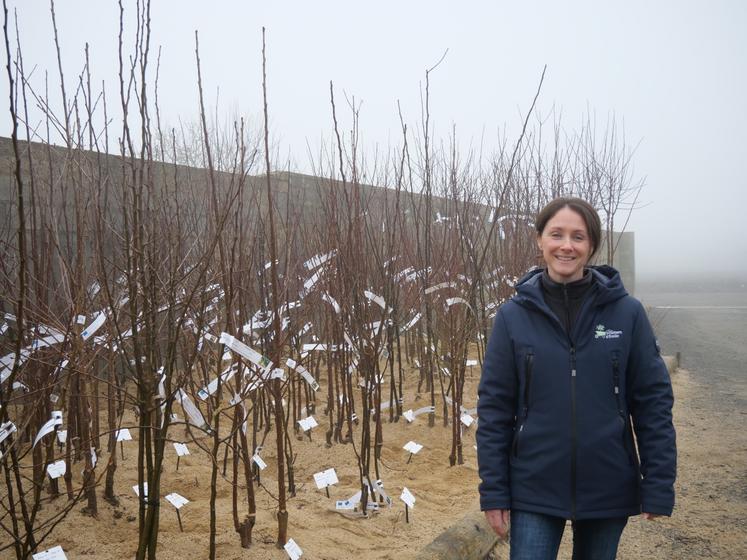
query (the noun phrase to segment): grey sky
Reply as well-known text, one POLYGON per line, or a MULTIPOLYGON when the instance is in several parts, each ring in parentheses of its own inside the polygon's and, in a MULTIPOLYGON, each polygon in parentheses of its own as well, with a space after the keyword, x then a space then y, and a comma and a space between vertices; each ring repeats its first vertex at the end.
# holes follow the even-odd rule
MULTIPOLYGON (((641 201, 646 205, 634 213, 628 228, 636 232, 638 277, 721 271, 747 274, 747 180, 743 171, 747 148, 747 3, 740 1, 526 2, 346 1, 210 2, 153 0, 153 55, 162 46, 159 98, 163 118, 171 124, 195 119, 197 106, 194 30, 199 30, 206 95, 213 106, 219 89, 219 109, 228 116, 238 112, 258 120, 261 106, 261 26, 267 27, 269 96, 272 127, 281 153, 290 154, 298 168, 308 166, 307 144, 313 148, 330 135, 329 80, 334 81, 336 90, 362 101, 360 128, 364 146, 385 145, 399 141, 398 99, 406 119, 413 127, 420 118, 420 87, 425 71, 449 48, 447 58, 432 76, 431 89, 435 135, 445 137, 455 122, 460 143, 494 145, 499 129, 505 128, 511 141, 517 137, 522 114, 528 109, 544 63, 549 66, 538 109, 543 116, 562 108, 564 127, 573 131, 590 107, 602 124, 611 113, 624 122, 627 140, 639 146, 634 158, 636 176, 647 178, 641 201)), ((116 101, 118 10, 115 0, 57 0, 57 13, 68 89, 83 66, 83 46, 89 41, 95 82, 105 81, 110 104, 116 101)), ((43 90, 43 70, 50 72, 50 85, 58 82, 48 1, 10 0, 10 9, 17 7, 26 71, 37 65, 32 83, 43 90)), ((0 134, 10 134, 9 118, 3 112, 0 134)))

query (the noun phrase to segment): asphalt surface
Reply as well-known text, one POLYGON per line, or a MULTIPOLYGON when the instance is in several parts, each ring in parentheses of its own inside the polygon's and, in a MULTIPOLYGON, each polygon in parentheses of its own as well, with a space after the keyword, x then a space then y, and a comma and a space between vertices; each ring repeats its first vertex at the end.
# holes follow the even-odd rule
POLYGON ((681 352, 681 366, 691 372, 693 377, 703 388, 702 398, 708 401, 716 413, 734 418, 745 429, 745 417, 742 413, 747 411, 747 288, 737 285, 733 289, 714 292, 697 291, 688 285, 677 291, 677 286, 669 287, 666 291, 659 289, 641 289, 636 295, 649 310, 649 314, 664 354, 673 355, 677 352, 681 352))

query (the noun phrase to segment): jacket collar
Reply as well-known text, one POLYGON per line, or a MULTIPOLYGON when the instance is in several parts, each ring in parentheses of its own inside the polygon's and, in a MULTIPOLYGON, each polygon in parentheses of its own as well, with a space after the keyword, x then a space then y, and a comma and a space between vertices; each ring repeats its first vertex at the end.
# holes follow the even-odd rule
MULTIPOLYGON (((627 293, 623 285, 619 272, 611 266, 605 265, 587 267, 592 277, 593 284, 590 295, 594 306, 602 305, 624 297, 627 293)), ((517 303, 524 306, 535 307, 550 312, 542 294, 542 280, 543 268, 533 268, 516 285, 516 294, 513 299, 517 303)))

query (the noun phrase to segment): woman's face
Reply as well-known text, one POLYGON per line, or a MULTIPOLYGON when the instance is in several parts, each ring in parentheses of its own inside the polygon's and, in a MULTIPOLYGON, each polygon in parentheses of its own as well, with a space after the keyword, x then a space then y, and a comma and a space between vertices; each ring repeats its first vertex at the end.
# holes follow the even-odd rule
POLYGON ((546 224, 543 231, 538 236, 538 244, 547 265, 548 274, 552 280, 561 283, 566 283, 581 279, 583 275, 583 269, 589 260, 591 252, 591 244, 586 225, 581 215, 568 207, 564 207, 557 212, 546 224))

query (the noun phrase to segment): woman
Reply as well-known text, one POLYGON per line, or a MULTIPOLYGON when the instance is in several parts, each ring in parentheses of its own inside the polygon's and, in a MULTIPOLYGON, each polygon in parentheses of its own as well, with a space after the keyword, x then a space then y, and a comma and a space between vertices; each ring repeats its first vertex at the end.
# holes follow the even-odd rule
POLYGON ((511 559, 555 559, 567 519, 572 521, 574 535, 573 559, 613 560, 628 516, 641 514, 648 519, 673 513, 676 460, 675 434, 671 417, 673 398, 669 377, 643 306, 625 291, 618 272, 609 266, 586 266, 601 244, 601 226, 598 214, 589 203, 577 198, 556 198, 536 216, 537 243, 547 267, 529 272, 516 286, 517 294, 498 310, 483 366, 478 405, 479 424, 477 432, 481 507, 494 530, 504 538, 510 529, 511 559))

